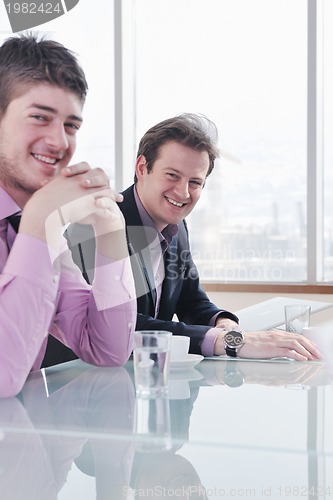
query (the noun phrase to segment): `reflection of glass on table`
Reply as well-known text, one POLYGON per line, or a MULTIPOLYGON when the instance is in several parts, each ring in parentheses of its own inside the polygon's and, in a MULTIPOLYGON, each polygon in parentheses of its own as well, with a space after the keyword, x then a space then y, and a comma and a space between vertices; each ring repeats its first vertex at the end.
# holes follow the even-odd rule
POLYGON ((136 400, 134 424, 135 445, 136 451, 147 452, 159 452, 168 450, 172 447, 171 440, 171 433, 170 414, 169 399, 165 397, 150 398, 137 396, 136 400))

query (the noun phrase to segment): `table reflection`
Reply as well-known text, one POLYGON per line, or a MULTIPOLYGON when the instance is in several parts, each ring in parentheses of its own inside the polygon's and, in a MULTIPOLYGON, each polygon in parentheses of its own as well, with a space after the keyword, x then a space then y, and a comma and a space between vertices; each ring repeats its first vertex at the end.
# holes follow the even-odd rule
POLYGON ((26 410, 18 399, 12 398, 0 401, 0 425, 6 427, 22 428, 22 432, 14 432, 0 431, 0 484, 1 500, 19 500, 30 498, 35 500, 56 499, 59 487, 54 469, 41 435, 35 432, 33 425, 26 410))
POLYGON ((299 389, 304 389, 328 385, 332 384, 332 376, 326 363, 322 362, 307 362, 305 363, 293 361, 250 361, 238 359, 234 359, 223 358, 223 359, 207 361, 200 364, 198 368, 204 377, 201 386, 205 383, 209 385, 227 385, 230 387, 239 387, 245 384, 255 384, 267 386, 284 387, 299 389))
MULTIPOLYGON (((178 487, 187 495, 189 485, 200 484, 199 476, 189 461, 179 454, 182 444, 188 440, 188 430, 192 408, 199 390, 195 386, 184 399, 165 399, 164 410, 169 418, 169 436, 168 446, 151 448, 150 436, 140 436, 135 425, 135 418, 141 418, 137 411, 143 410, 136 396, 131 372, 123 368, 95 368, 73 362, 80 369, 46 370, 46 381, 42 372, 35 373, 30 378, 19 397, 0 401, 0 448, 1 452, 0 471, 1 500, 23 499, 27 498, 36 500, 55 499, 65 484, 74 463, 84 475, 94 476, 96 499, 114 499, 130 497, 137 489, 154 488, 158 497, 163 488, 178 487)), ((161 417, 160 407, 153 403, 149 416, 150 423, 156 427, 161 417)))
MULTIPOLYGON (((96 499, 117 499, 141 497, 158 498, 172 496, 179 498, 204 499, 206 494, 200 476, 203 470, 197 470, 188 454, 187 442, 207 440, 222 447, 232 439, 228 423, 234 422, 235 405, 242 409, 247 397, 228 398, 236 394, 245 394, 256 385, 282 387, 278 394, 282 402, 288 400, 286 391, 290 389, 309 390, 307 416, 308 433, 309 471, 317 471, 317 461, 316 442, 320 418, 316 396, 318 388, 331 384, 331 376, 325 364, 319 363, 233 361, 225 359, 202 362, 187 372, 177 371, 171 372, 169 398, 149 401, 136 397, 131 363, 122 368, 94 368, 78 360, 32 374, 18 397, 0 401, 0 484, 1 500, 47 500, 57 499, 72 476, 71 469, 76 471, 75 479, 92 476, 96 499), (214 418, 204 411, 214 394, 218 394, 214 418), (196 431, 193 425, 194 412, 198 423, 198 412, 192 411, 199 408, 200 418, 208 417, 196 431), (214 422, 217 418, 219 424, 217 433, 214 433, 214 422), (209 386, 220 386, 216 392, 208 391, 209 386), (192 440, 189 439, 189 427, 192 418, 192 440), (235 389, 243 385, 243 392, 235 389), (201 402, 201 390, 204 397, 201 402)), ((265 403, 257 399, 260 411, 265 412, 265 403)), ((258 432, 258 427, 253 427, 252 433, 258 432)), ((228 480, 217 475, 221 482, 228 480)))

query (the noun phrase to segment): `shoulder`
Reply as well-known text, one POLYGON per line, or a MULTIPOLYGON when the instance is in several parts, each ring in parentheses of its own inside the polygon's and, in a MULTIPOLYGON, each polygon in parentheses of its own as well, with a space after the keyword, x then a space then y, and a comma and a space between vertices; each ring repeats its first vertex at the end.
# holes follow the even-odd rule
POLYGON ((142 224, 138 209, 136 203, 134 195, 134 184, 121 193, 124 198, 122 202, 118 203, 118 205, 125 218, 126 225, 140 225, 142 224))
POLYGON ((134 205, 136 206, 134 194, 134 185, 132 185, 125 190, 120 193, 123 195, 123 201, 119 203, 118 204, 120 208, 125 207, 133 206, 134 205))

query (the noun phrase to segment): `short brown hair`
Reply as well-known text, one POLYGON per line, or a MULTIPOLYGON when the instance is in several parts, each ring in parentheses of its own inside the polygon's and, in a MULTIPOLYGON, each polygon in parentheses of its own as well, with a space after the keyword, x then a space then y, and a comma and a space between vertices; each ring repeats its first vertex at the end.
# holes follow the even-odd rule
POLYGON ((73 53, 58 42, 41 37, 38 39, 37 35, 29 34, 10 37, 0 46, 0 117, 4 114, 9 104, 22 90, 22 88, 39 83, 48 83, 63 88, 72 92, 78 96, 82 103, 84 103, 88 88, 84 72, 73 53))
MULTIPOLYGON (((218 135, 216 125, 205 116, 191 113, 183 113, 163 121, 150 128, 144 135, 140 141, 137 154, 137 158, 142 155, 146 158, 148 174, 152 169, 154 163, 158 157, 161 147, 168 142, 174 141, 199 151, 207 151, 209 158, 209 166, 207 176, 208 178, 214 167, 215 159, 220 155, 216 144, 218 135)), ((136 174, 133 182, 137 182, 136 174)))

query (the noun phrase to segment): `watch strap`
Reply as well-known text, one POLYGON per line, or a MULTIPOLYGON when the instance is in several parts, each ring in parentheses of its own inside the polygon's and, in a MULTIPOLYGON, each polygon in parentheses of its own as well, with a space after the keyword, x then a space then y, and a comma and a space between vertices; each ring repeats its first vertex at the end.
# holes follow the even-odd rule
POLYGON ((227 356, 233 357, 236 358, 237 356, 237 350, 234 348, 233 348, 226 346, 225 349, 227 356))

